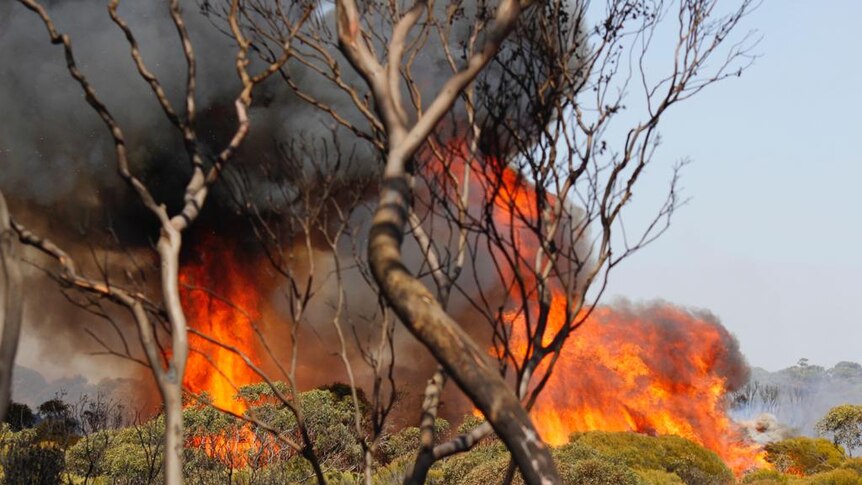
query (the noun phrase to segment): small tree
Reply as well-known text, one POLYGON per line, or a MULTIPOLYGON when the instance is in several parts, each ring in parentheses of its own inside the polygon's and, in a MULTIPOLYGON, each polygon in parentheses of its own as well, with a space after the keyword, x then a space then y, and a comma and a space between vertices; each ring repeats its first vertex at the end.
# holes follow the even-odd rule
POLYGON ((845 461, 845 456, 841 449, 834 446, 827 440, 820 438, 796 437, 767 444, 765 448, 766 453, 765 460, 773 465, 778 471, 795 475, 802 475, 806 476, 829 471, 840 467, 845 461))
POLYGON ((60 398, 57 397, 41 403, 37 408, 40 419, 37 428, 37 436, 42 440, 46 440, 56 443, 65 449, 76 439, 78 432, 79 424, 73 415, 71 406, 60 398))
POLYGON ((33 430, 27 430, 13 435, 3 441, 3 453, 0 457, 0 464, 3 470, 3 483, 9 485, 56 485, 61 483, 61 475, 65 466, 63 450, 54 442, 40 440, 37 433, 33 430))
POLYGON ((862 406, 858 405, 844 404, 832 408, 815 426, 816 431, 821 435, 832 435, 833 441, 836 445, 843 445, 849 456, 852 456, 852 449, 862 445, 862 406))
POLYGON ((33 427, 36 423, 36 417, 32 410, 28 405, 12 401, 8 404, 8 411, 4 419, 4 422, 9 424, 12 430, 16 432, 33 427))

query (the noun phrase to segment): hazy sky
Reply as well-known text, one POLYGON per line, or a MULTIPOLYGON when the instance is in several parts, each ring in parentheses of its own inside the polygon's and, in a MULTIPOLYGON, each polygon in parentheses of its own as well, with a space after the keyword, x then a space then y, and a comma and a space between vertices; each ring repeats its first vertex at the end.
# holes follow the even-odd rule
POLYGON ((610 293, 635 300, 657 298, 713 311, 736 336, 751 364, 773 370, 794 364, 801 356, 824 366, 843 360, 862 361, 862 200, 859 196, 862 179, 862 121, 862 55, 858 19, 862 17, 862 0, 768 0, 744 23, 746 28, 757 28, 764 38, 756 51, 763 56, 739 79, 731 79, 676 107, 662 123, 663 144, 649 179, 640 187, 644 198, 665 188, 669 163, 687 156, 695 161, 685 169, 682 183, 691 202, 679 211, 668 234, 631 259, 612 275, 610 293))

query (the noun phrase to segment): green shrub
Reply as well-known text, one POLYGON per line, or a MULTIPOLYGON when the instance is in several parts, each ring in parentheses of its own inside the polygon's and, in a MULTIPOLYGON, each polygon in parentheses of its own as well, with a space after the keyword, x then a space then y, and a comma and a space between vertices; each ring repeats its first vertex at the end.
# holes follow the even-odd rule
POLYGON ((485 422, 484 418, 470 414, 464 416, 462 423, 458 426, 456 430, 458 434, 466 434, 485 422))
POLYGON ((377 467, 374 471, 372 479, 373 485, 402 485, 407 468, 413 463, 413 457, 405 456, 392 461, 384 466, 377 467))
POLYGON ((24 429, 31 428, 36 425, 36 416, 30 407, 24 404, 11 401, 5 418, 4 422, 10 425, 12 431, 18 432, 24 429))
POLYGON ((601 456, 599 452, 592 448, 590 448, 581 443, 570 443, 551 449, 555 460, 559 463, 573 464, 581 460, 598 458, 601 456))
POLYGON ((359 485, 363 483, 362 477, 350 472, 331 470, 324 473, 327 485, 359 485))
POLYGON ((745 484, 756 484, 760 485, 771 484, 786 484, 788 481, 788 477, 776 470, 768 469, 758 469, 746 474, 743 478, 742 483, 745 484))
POLYGON ((851 450, 862 445, 862 406, 849 404, 843 404, 832 408, 828 412, 821 420, 816 423, 815 428, 820 435, 831 435, 835 444, 844 446, 846 450, 851 450))
MULTIPOLYGON (((572 463, 557 462, 563 485, 646 485, 634 471, 623 465, 601 458, 585 458, 572 463)), ((508 455, 501 455, 477 464, 469 470, 463 478, 455 480, 450 476, 441 483, 452 485, 486 485, 499 483, 506 474, 510 460, 508 455)), ((520 473, 516 472, 512 485, 525 485, 520 473)))
POLYGON ((661 436, 655 437, 629 432, 604 432, 595 431, 573 434, 570 441, 594 449, 602 456, 618 462, 636 470, 658 470, 676 474, 688 485, 722 485, 735 483, 735 478, 730 470, 715 453, 681 437, 673 436, 661 436))
MULTIPOLYGON (((737 483, 732 473, 716 454, 690 441, 674 436, 652 437, 633 433, 587 432, 572 435, 570 443, 551 450, 566 485, 634 484, 655 485, 727 485, 737 483)), ((497 441, 492 441, 465 454, 452 457, 439 464, 443 484, 485 484, 499 481, 505 472, 509 457, 508 451, 497 441)), ((523 483, 518 475, 513 483, 523 483)))
POLYGON ((833 470, 817 473, 807 477, 792 481, 790 485, 862 485, 862 476, 849 469, 837 469, 833 470))
POLYGON ((845 460, 845 456, 843 450, 826 439, 818 438, 796 437, 772 443, 766 445, 766 460, 774 465, 778 471, 804 475, 811 475, 840 467, 845 460))
POLYGON ((164 454, 162 441, 165 427, 164 415, 160 415, 140 425, 121 429, 117 432, 110 446, 106 449, 101 466, 105 474, 112 484, 134 485, 140 484, 159 483, 161 478, 164 454))
MULTIPOLYGON (((356 436, 354 403, 351 396, 340 396, 329 390, 317 389, 299 394, 299 403, 308 432, 321 461, 325 461, 334 468, 343 470, 354 469, 360 466, 363 456, 362 448, 356 436)), ((301 441, 296 420, 291 410, 274 398, 268 385, 263 384, 241 387, 239 394, 242 399, 254 406, 247 412, 257 419, 280 431, 293 435, 296 441, 301 441)))
POLYGON ((633 470, 623 465, 607 460, 591 458, 578 461, 573 465, 563 464, 560 467, 564 485, 640 485, 645 483, 633 470))
POLYGON ((506 464, 509 457, 508 452, 500 442, 492 441, 488 443, 479 445, 469 452, 453 456, 444 460, 437 465, 441 479, 441 483, 446 484, 466 484, 467 477, 470 473, 481 465, 492 462, 506 464))
POLYGON ((256 470, 249 481, 257 485, 278 485, 290 483, 315 483, 313 470, 308 461, 301 457, 295 457, 288 459, 275 462, 269 465, 256 470))
MULTIPOLYGON (((792 483, 786 480, 788 480, 785 476, 783 479, 767 478, 756 480, 750 482, 746 482, 746 485, 783 485, 792 483)), ((796 482, 792 482, 793 484, 798 483, 796 482)))
MULTIPOLYGON (((397 458, 404 456, 415 456, 419 448, 420 442, 420 429, 417 427, 407 427, 396 433, 384 437, 379 446, 379 459, 384 463, 388 463, 397 458)), ((441 441, 449 429, 449 423, 445 419, 437 418, 434 423, 435 433, 438 442, 441 441)))
MULTIPOLYGON (((650 482, 641 479, 636 472, 617 460, 602 456, 597 452, 578 443, 571 443, 551 450, 565 485, 645 485, 652 483, 659 485, 674 485, 682 483, 678 481, 650 482)), ((443 461, 438 470, 431 469, 440 479, 439 483, 449 485, 486 485, 500 482, 507 469, 511 457, 501 443, 495 441, 478 447, 468 453, 452 457, 443 461)), ((524 481, 518 472, 513 481, 513 485, 523 485, 524 481)))
POLYGON ((152 459, 144 452, 140 445, 133 443, 119 443, 107 451, 105 459, 105 472, 114 482, 129 484, 147 483, 160 475, 162 466, 162 453, 159 449, 159 455, 152 459))
POLYGON ((9 485, 59 485, 64 466, 64 452, 56 442, 40 440, 35 430, 29 429, 18 433, 4 434, 0 459, 4 475, 4 484, 9 485))
POLYGON ((662 470, 646 469, 635 471, 642 481, 642 482, 648 485, 684 485, 684 483, 680 477, 674 473, 668 472, 662 470))
POLYGON ((69 448, 66 453, 66 470, 71 473, 83 478, 90 478, 105 474, 105 456, 113 440, 116 438, 117 432, 111 431, 102 431, 82 438, 74 445, 69 448))
MULTIPOLYGON (((444 483, 455 485, 457 483, 465 485, 489 485, 501 482, 506 473, 509 461, 508 455, 494 457, 494 459, 479 463, 466 474, 462 481, 444 481, 444 483)), ((513 485, 523 485, 523 481, 520 476, 520 474, 516 474, 516 478, 513 481, 513 485)))

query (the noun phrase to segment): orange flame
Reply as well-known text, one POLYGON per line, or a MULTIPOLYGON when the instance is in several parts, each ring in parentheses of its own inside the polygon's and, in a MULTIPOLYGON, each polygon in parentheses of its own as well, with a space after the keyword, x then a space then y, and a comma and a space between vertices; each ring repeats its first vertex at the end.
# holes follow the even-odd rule
MULTIPOLYGON (((234 348, 254 360, 258 351, 252 325, 260 316, 259 308, 262 298, 259 285, 250 277, 255 273, 242 265, 236 257, 237 251, 223 246, 211 237, 201 242, 195 259, 183 265, 180 275, 181 297, 189 326, 216 341, 234 348)), ((207 393, 215 407, 241 416, 247 409, 246 403, 235 398, 238 387, 257 382, 259 378, 236 352, 192 333, 188 336, 190 349, 184 380, 185 389, 195 394, 207 393)), ((253 445, 254 439, 252 431, 245 426, 230 436, 217 435, 196 439, 193 445, 202 448, 209 455, 231 464, 244 466, 247 453, 253 445)))
MULTIPOLYGON (((554 445, 566 443, 572 432, 597 430, 679 435, 713 450, 737 473, 759 466, 767 466, 759 446, 747 440, 726 413, 727 370, 720 367, 732 361, 727 344, 733 340, 722 326, 668 304, 649 308, 649 315, 597 307, 590 318, 565 344, 551 377, 532 411, 536 425, 545 440, 554 445)), ((505 317, 511 327, 513 355, 522 356, 527 352, 525 311, 519 303, 526 293, 531 308, 535 308, 536 281, 528 267, 536 258, 540 241, 531 227, 538 226, 541 196, 550 205, 558 203, 551 195, 541 194, 515 170, 488 156, 472 164, 466 143, 454 142, 444 163, 428 162, 425 169, 434 184, 449 197, 456 197, 465 173, 469 169, 470 204, 483 203, 490 208, 493 222, 513 258, 508 259, 508 277, 513 277, 516 270, 524 286, 509 292, 510 311, 505 317)), ((566 324, 566 294, 553 289, 553 297, 545 336, 553 335, 566 324)), ((547 362, 534 375, 540 375, 546 370, 547 362)))
MULTIPOLYGON (((732 362, 736 359, 728 347, 731 338, 725 329, 714 321, 667 304, 655 304, 649 307, 614 309, 606 307, 597 308, 586 322, 564 346, 552 376, 532 411, 533 418, 543 438, 551 444, 566 444, 570 433, 595 430, 678 435, 714 451, 738 474, 755 467, 767 466, 760 447, 746 439, 742 431, 727 415, 725 396, 731 374, 739 371, 732 362)), ((552 303, 550 326, 559 326, 564 320, 564 301, 558 296, 552 303)), ((525 352, 525 342, 516 344, 515 352, 525 352)))
MULTIPOLYGON (((645 313, 597 307, 588 322, 569 339, 555 365, 554 373, 532 411, 539 433, 551 444, 565 443, 572 432, 598 430, 680 435, 715 451, 737 472, 766 464, 757 445, 746 441, 726 412, 727 370, 727 331, 707 318, 667 305, 655 305, 645 313)), ((184 287, 182 297, 191 327, 233 347, 254 358, 258 351, 251 324, 260 316, 261 290, 252 270, 243 266, 236 257, 237 252, 210 239, 203 242, 197 259, 184 265, 180 279, 184 287)), ((430 163, 424 168, 449 197, 454 197, 452 179, 460 181, 469 169, 470 207, 489 206, 493 224, 518 256, 509 264, 519 272, 530 296, 536 286, 526 266, 535 260, 539 245, 537 235, 527 228, 538 219, 538 203, 543 196, 550 203, 557 203, 552 197, 539 193, 520 174, 492 158, 471 164, 465 144, 455 144, 446 163, 430 163)), ((237 387, 259 381, 238 354, 191 334, 190 345, 196 350, 190 354, 184 384, 191 392, 208 392, 216 406, 240 415, 247 410, 246 404, 234 398, 237 387)), ((255 441, 250 429, 236 436, 213 436, 195 443, 211 455, 227 460, 227 454, 244 457, 255 441)), ((513 353, 526 353, 524 311, 511 311, 506 317, 512 328, 513 353)), ((565 295, 558 291, 553 296, 546 335, 561 329, 565 322, 565 295)), ((520 302, 521 293, 511 292, 510 302, 520 302)))

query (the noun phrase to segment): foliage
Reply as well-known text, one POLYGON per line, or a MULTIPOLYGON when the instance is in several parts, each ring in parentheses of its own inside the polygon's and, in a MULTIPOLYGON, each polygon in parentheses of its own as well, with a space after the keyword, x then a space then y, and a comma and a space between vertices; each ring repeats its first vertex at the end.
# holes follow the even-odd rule
POLYGON ((32 428, 36 423, 36 416, 30 407, 25 404, 12 401, 9 406, 4 422, 9 424, 12 430, 17 432, 27 428, 32 428))
POLYGON ((858 457, 853 457, 846 459, 842 466, 843 468, 847 468, 853 470, 858 474, 862 475, 862 458, 858 457))
POLYGON ((94 477, 104 474, 105 455, 114 439, 118 433, 111 431, 102 431, 83 438, 67 450, 66 457, 66 466, 68 471, 78 476, 86 478, 94 477))
POLYGON ((52 485, 59 484, 64 467, 64 453, 56 442, 41 440, 38 431, 30 429, 15 433, 4 433, 0 461, 4 474, 4 483, 8 485, 52 485))
MULTIPOLYGON (((2 463, 10 478, 27 470, 24 481, 6 483, 52 484, 66 476, 68 483, 108 483, 120 485, 162 484, 164 418, 161 414, 141 424, 119 429, 105 429, 77 437, 64 454, 59 443, 44 440, 45 433, 38 428, 14 432, 8 423, 2 427, 3 452, 2 463)), ((706 485, 735 483, 732 474, 715 454, 690 441, 674 436, 653 437, 631 433, 590 432, 573 434, 569 443, 551 450, 565 485, 706 485)), ((287 446, 274 446, 270 433, 212 408, 205 395, 187 401, 184 416, 187 446, 184 452, 184 475, 189 485, 219 483, 256 484, 311 483, 315 475, 308 461, 287 446), (273 450, 264 461, 251 461, 253 450, 246 456, 211 454, 205 444, 217 445, 217 437, 250 430, 259 439, 258 447, 273 450)), ((315 443, 329 484, 351 485, 365 482, 359 471, 363 453, 355 424, 355 411, 352 395, 339 386, 299 393, 297 402, 315 443)), ((750 485, 843 485, 858 482, 862 460, 846 459, 840 449, 823 439, 793 439, 771 445, 769 457, 803 465, 798 468, 811 476, 801 478, 785 476, 775 471, 757 471, 746 476, 742 483, 750 485)), ((499 482, 508 470, 510 454, 498 439, 486 439, 469 452, 441 460, 430 469, 427 483, 439 485, 485 485, 499 482)), ((409 427, 383 437, 378 444, 378 460, 384 465, 374 468, 373 485, 393 485, 401 483, 419 444, 419 428, 409 427)), ((250 406, 246 414, 287 435, 299 439, 296 418, 266 384, 243 387, 238 394, 250 406)), ((46 414, 62 423, 67 410, 54 401, 45 408, 46 414)), ((445 437, 450 423, 439 418, 435 423, 436 436, 445 437)), ((482 420, 466 418, 458 432, 466 432, 482 420)), ((522 485, 524 480, 516 472, 513 484, 522 485)), ((286 387, 278 389, 288 396, 286 387)))
POLYGON ((843 450, 827 440, 820 438, 815 439, 803 437, 797 437, 767 444, 765 447, 766 453, 766 460, 774 465, 781 472, 803 475, 810 475, 840 467, 845 458, 843 450))
MULTIPOLYGON (((318 389, 330 392, 338 400, 346 398, 352 398, 353 388, 348 384, 337 382, 321 387, 318 389)), ((357 388, 356 391, 357 397, 360 407, 360 411, 363 413, 370 408, 370 403, 365 393, 361 388, 357 388)))
POLYGON ((462 423, 458 426, 456 430, 458 434, 466 434, 468 433, 485 422, 484 418, 471 414, 464 416, 462 423))
POLYGON ((501 463, 505 466, 505 461, 508 460, 508 453, 503 445, 498 441, 492 441, 487 443, 478 445, 468 453, 461 454, 453 456, 435 465, 440 474, 440 482, 444 484, 449 484, 468 483, 466 480, 468 475, 474 470, 487 463, 501 463))
MULTIPOLYGON (((331 391, 322 389, 315 389, 300 394, 297 401, 310 437, 320 460, 329 466, 341 469, 356 469, 362 461, 363 449, 355 428, 355 408, 351 395, 339 395, 331 391)), ((296 441, 301 441, 295 415, 287 406, 274 398, 268 385, 245 386, 239 390, 241 398, 255 404, 247 411, 248 415, 281 432, 294 436, 296 441)))
POLYGON ((196 477, 213 475, 218 476, 220 471, 224 471, 226 476, 220 477, 219 482, 232 475, 234 470, 241 467, 247 460, 243 450, 237 447, 237 443, 246 438, 244 434, 245 426, 244 422, 209 405, 209 397, 205 395, 198 401, 187 405, 183 411, 183 421, 188 445, 184 458, 184 466, 188 471, 187 475, 196 477))
MULTIPOLYGON (((602 456, 593 450, 575 442, 553 449, 553 455, 562 476, 565 485, 645 485, 649 484, 662 485, 681 484, 677 476, 677 481, 667 480, 663 482, 643 480, 637 472, 619 461, 602 456)), ((432 476, 440 478, 438 483, 446 485, 483 485, 499 482, 506 472, 509 462, 509 454, 501 444, 495 441, 484 445, 480 445, 469 453, 453 456, 432 468, 432 476)), ((517 472, 513 484, 523 485, 523 480, 517 472)))
MULTIPOLYGON (((506 474, 509 458, 507 453, 502 453, 498 456, 496 456, 491 460, 476 464, 472 469, 468 470, 464 477, 460 482, 448 480, 443 481, 444 484, 449 484, 462 483, 465 485, 484 485, 501 481, 501 478, 506 474)), ((523 481, 520 476, 520 474, 516 474, 516 478, 512 481, 514 485, 523 485, 523 481)))
MULTIPOLYGON (((590 432, 574 434, 570 443, 553 449, 553 454, 563 478, 563 483, 570 485, 598 485, 609 484, 632 485, 703 485, 736 483, 733 475, 715 454, 690 441, 672 436, 656 437, 627 433, 590 432)), ((469 453, 453 456, 437 464, 432 470, 433 477, 440 477, 432 483, 448 484, 482 485, 499 482, 506 471, 509 461, 509 454, 497 440, 478 445, 469 453)), ((523 484, 520 476, 516 474, 514 484, 523 484)))
POLYGON ((570 441, 594 449, 602 456, 617 461, 637 470, 659 470, 677 474, 687 485, 720 484, 730 484, 736 482, 733 474, 715 453, 681 437, 673 436, 662 436, 654 437, 628 432, 604 432, 595 431, 573 434, 570 441))
POLYGON ((76 441, 79 425, 78 421, 74 418, 71 406, 59 398, 54 398, 39 405, 37 409, 41 419, 36 428, 39 438, 44 441, 53 441, 66 448, 76 441))
POLYGON ((849 469, 838 469, 829 471, 822 472, 800 479, 791 481, 789 485, 862 485, 862 476, 849 469))
POLYGON ((585 459, 577 462, 573 465, 564 464, 561 468, 564 484, 569 485, 639 485, 643 483, 637 474, 632 470, 625 466, 611 461, 599 459, 585 459))
POLYGON ((824 367, 810 364, 808 358, 801 358, 796 365, 780 371, 780 373, 784 374, 793 379, 800 381, 813 381, 827 373, 824 367))
POLYGON ((148 483, 159 474, 151 472, 161 471, 162 456, 155 457, 157 463, 155 467, 142 450, 141 446, 134 443, 122 442, 110 447, 105 456, 105 475, 111 478, 112 482, 130 484, 148 483))
POLYGON ((581 460, 597 458, 601 456, 599 452, 592 448, 590 448, 581 443, 567 443, 565 445, 555 448, 553 452, 556 460, 562 463, 569 463, 571 464, 581 460))
MULTIPOLYGON (((183 415, 187 446, 184 452, 184 474, 188 483, 301 483, 314 475, 305 458, 297 456, 293 449, 275 446, 268 431, 247 427, 245 422, 221 412, 209 405, 207 395, 187 400, 183 415), (258 439, 258 449, 249 450, 249 456, 240 456, 241 451, 230 447, 235 441, 218 439, 236 437, 250 429, 258 439), (268 449, 267 460, 252 462, 252 454, 268 449)), ((107 429, 82 436, 73 435, 65 455, 65 472, 76 481, 90 481, 129 485, 160 482, 163 462, 164 415, 159 415, 141 424, 120 429, 107 429)), ((332 386, 332 390, 319 389, 299 394, 300 408, 321 460, 332 483, 353 483, 356 478, 353 473, 362 461, 362 449, 355 430, 355 417, 352 396, 339 393, 340 387, 332 386)), ((70 429, 66 426, 56 426, 70 423, 71 407, 59 400, 53 400, 39 408, 52 421, 51 425, 17 433, 12 432, 10 425, 4 424, 3 467, 15 474, 16 470, 33 468, 33 460, 59 459, 58 472, 64 469, 64 449, 53 441, 45 441, 48 437, 70 429)), ((241 388, 242 399, 253 404, 247 413, 299 441, 299 433, 295 418, 287 406, 275 399, 271 390, 266 385, 241 388)), ((436 425, 442 435, 448 428, 448 423, 441 419, 436 425)), ((398 436, 403 439, 402 450, 408 446, 410 431, 398 436)))
POLYGON ((862 367, 859 363, 844 361, 836 363, 833 368, 829 370, 830 377, 847 380, 855 380, 857 381, 862 380, 862 367))
POLYGON ((757 469, 746 474, 743 478, 742 483, 745 484, 755 484, 759 485, 774 484, 786 484, 788 481, 788 477, 776 470, 770 469, 757 469))
POLYGON ((649 485, 684 485, 684 483, 680 477, 674 473, 667 472, 661 470, 647 469, 645 470, 637 470, 636 473, 644 484, 649 485))
MULTIPOLYGON (((417 427, 407 427, 395 433, 383 437, 379 446, 380 452, 380 460, 384 463, 388 463, 399 457, 406 456, 415 456, 420 444, 420 429, 417 427)), ((434 424, 435 436, 439 441, 448 431, 450 426, 447 420, 440 418, 436 418, 434 424)))
POLYGON ((264 485, 272 485, 290 483, 301 483, 313 476, 313 471, 310 464, 304 459, 300 457, 293 457, 289 459, 276 461, 253 472, 253 483, 264 485))
MULTIPOLYGON (((373 485, 402 485, 408 467, 412 466, 415 455, 404 455, 383 466, 376 468, 372 481, 373 485)), ((427 483, 439 485, 445 483, 443 479, 443 473, 439 464, 430 469, 427 476, 427 483)))
POLYGON ((160 415, 142 424, 117 431, 108 431, 114 434, 109 446, 102 457, 102 462, 98 464, 104 475, 110 478, 111 483, 133 485, 153 482, 160 474, 163 464, 162 439, 165 424, 164 417, 160 415))
POLYGON ((852 449, 862 445, 862 406, 847 404, 832 407, 828 412, 815 426, 816 431, 822 435, 832 435, 834 444, 843 446, 850 453, 852 449))

